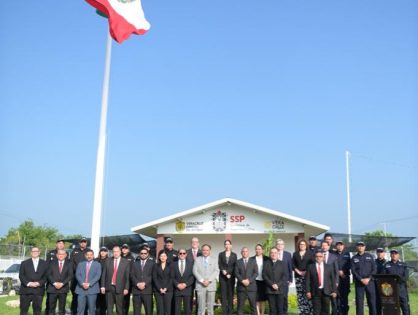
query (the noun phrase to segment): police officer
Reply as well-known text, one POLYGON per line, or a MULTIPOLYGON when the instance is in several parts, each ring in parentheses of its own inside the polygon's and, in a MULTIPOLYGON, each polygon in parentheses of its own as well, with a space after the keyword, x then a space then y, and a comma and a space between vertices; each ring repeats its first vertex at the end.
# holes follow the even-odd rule
MULTIPOLYGON (((85 257, 85 253, 87 250, 87 239, 84 237, 82 237, 79 242, 79 246, 75 248, 74 248, 71 254, 71 262, 73 266, 73 270, 74 274, 75 274, 78 264, 82 261, 86 260, 85 257)), ((77 303, 78 296, 75 292, 76 284, 77 286, 77 281, 75 281, 75 276, 74 279, 71 284, 70 288, 72 293, 71 312, 72 315, 76 315, 77 314, 78 302, 77 303)), ((86 308, 86 312, 87 314, 87 310, 86 308)))
POLYGON ((313 258, 314 256, 314 254, 320 249, 318 245, 317 244, 317 240, 316 236, 310 236, 308 242, 309 240, 309 249, 312 256, 313 258))
POLYGON ((401 309, 403 315, 409 315, 410 311, 409 300, 407 288, 407 282, 408 276, 407 267, 404 263, 399 260, 399 251, 393 248, 390 252, 391 260, 386 263, 384 267, 384 274, 394 274, 399 276, 400 280, 398 283, 399 293, 399 300, 401 309))
MULTIPOLYGON (((384 266, 386 262, 385 256, 385 252, 383 248, 377 248, 376 251, 377 258, 375 259, 376 267, 376 274, 383 274, 384 272, 384 266)), ((381 301, 379 293, 378 295, 377 282, 376 284, 376 309, 378 314, 381 314, 381 301)))
POLYGON ((376 315, 376 296, 375 285, 373 280, 372 275, 376 273, 376 265, 373 256, 370 254, 365 252, 366 247, 364 242, 360 241, 356 244, 357 253, 352 257, 351 262, 351 269, 355 285, 356 307, 356 315, 364 315, 364 293, 366 293, 367 302, 369 309, 369 315, 376 315))
POLYGON ((165 245, 163 249, 159 251, 158 256, 159 258, 160 253, 164 251, 167 255, 168 257, 167 262, 170 263, 178 260, 178 254, 177 250, 174 249, 174 245, 173 240, 171 237, 167 237, 165 240, 165 245))
POLYGON ((337 257, 338 267, 339 280, 338 293, 338 297, 337 295, 339 310, 339 314, 343 315, 347 315, 349 310, 348 300, 348 296, 350 292, 350 274, 351 262, 350 253, 345 250, 345 245, 341 240, 336 243, 336 251, 335 253, 337 257))
POLYGON ((325 233, 324 236, 324 241, 328 243, 329 247, 329 251, 331 252, 335 252, 336 250, 333 246, 333 237, 331 233, 325 233))
MULTIPOLYGON (((107 304, 106 299, 106 295, 101 293, 99 293, 97 297, 96 304, 96 315, 106 315, 107 304)), ((104 246, 100 248, 100 249, 98 257, 95 260, 101 264, 102 269, 102 271, 105 266, 108 259, 109 259, 108 255, 108 251, 107 247, 104 246)))
MULTIPOLYGON (((130 263, 130 267, 132 267, 133 262, 134 264, 135 259, 131 253, 128 244, 123 244, 121 247, 121 257, 124 259, 128 260, 130 263)), ((129 311, 132 288, 132 286, 133 285, 129 284, 129 292, 128 294, 124 296, 124 311, 125 315, 127 315, 129 311)))

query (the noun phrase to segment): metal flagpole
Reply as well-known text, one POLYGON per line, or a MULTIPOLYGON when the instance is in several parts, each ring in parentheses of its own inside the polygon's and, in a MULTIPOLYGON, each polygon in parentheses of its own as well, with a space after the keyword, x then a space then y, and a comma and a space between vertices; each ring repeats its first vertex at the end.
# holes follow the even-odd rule
POLYGON ((346 179, 347 199, 347 208, 348 222, 348 226, 349 242, 352 242, 351 220, 351 207, 350 188, 350 181, 349 164, 350 152, 348 151, 346 151, 346 179))
POLYGON ((109 32, 108 32, 106 48, 104 77, 102 92, 101 114, 98 145, 96 167, 95 187, 94 194, 94 200, 92 221, 91 242, 90 247, 97 255, 99 251, 102 207, 104 180, 105 159, 106 137, 108 102, 111 56, 112 38, 109 32))

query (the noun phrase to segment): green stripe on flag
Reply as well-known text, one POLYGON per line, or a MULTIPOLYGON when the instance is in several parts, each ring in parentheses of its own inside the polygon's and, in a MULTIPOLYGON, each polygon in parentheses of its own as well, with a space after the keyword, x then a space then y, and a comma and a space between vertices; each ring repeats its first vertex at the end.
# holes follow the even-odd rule
POLYGON ((96 13, 101 16, 105 18, 108 18, 108 16, 104 13, 98 10, 96 10, 96 13))

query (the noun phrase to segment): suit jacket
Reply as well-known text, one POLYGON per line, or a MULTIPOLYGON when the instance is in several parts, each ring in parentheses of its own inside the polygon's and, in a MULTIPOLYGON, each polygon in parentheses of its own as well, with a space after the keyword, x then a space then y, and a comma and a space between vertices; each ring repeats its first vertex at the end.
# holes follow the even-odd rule
POLYGON ((225 275, 224 276, 222 270, 226 270, 228 274, 234 277, 234 273, 235 265, 238 259, 236 253, 232 252, 231 253, 227 263, 226 259, 226 255, 225 251, 219 253, 218 258, 219 278, 223 277, 223 278, 227 279, 225 275))
POLYGON ((101 264, 98 262, 93 260, 91 263, 90 268, 87 279, 88 284, 89 282, 89 287, 86 291, 82 286, 86 279, 86 273, 87 261, 83 261, 78 264, 76 271, 75 277, 77 281, 77 285, 75 291, 78 295, 82 295, 99 294, 100 290, 99 282, 101 277, 102 271, 101 264))
POLYGON ((141 260, 135 261, 133 265, 131 270, 130 277, 132 285, 132 292, 134 295, 145 294, 152 294, 153 291, 152 286, 152 277, 155 261, 153 260, 147 259, 143 268, 143 270, 141 266, 141 260), (145 283, 145 288, 141 291, 136 284, 143 282, 145 283))
POLYGON ((47 280, 47 271, 48 263, 40 258, 38 265, 36 272, 35 272, 32 260, 32 257, 22 262, 19 272, 19 276, 21 283, 20 294, 28 294, 43 295, 45 290, 45 284, 47 280), (36 288, 28 287, 27 286, 29 282, 39 282, 40 286, 36 288))
MULTIPOLYGON (((190 261, 194 262, 192 248, 191 248, 187 250, 187 256, 186 256, 188 261, 190 261)), ((202 256, 201 250, 199 248, 197 252, 197 257, 195 258, 202 256)))
MULTIPOLYGON (((116 275, 116 281, 115 288, 116 294, 123 294, 123 289, 129 290, 130 263, 128 260, 121 258, 120 259, 116 275)), ((114 258, 111 258, 106 261, 105 267, 102 271, 101 282, 101 287, 106 289, 106 291, 109 291, 112 285, 112 279, 114 268, 114 258)))
MULTIPOLYGON (((209 260, 207 266, 205 266, 205 257, 201 256, 196 259, 193 268, 193 273, 196 279, 196 290, 198 291, 202 290, 206 288, 210 291, 216 291, 216 281, 219 271, 218 266, 218 262, 213 257, 209 257, 209 260), (203 286, 202 281, 206 279, 210 282, 208 287, 203 286)), ((231 260, 232 254, 230 258, 231 260)))
MULTIPOLYGON (((327 265, 331 265, 332 269, 334 272, 335 276, 335 280, 338 285, 339 281, 339 273, 338 258, 334 251, 329 251, 327 254, 328 258, 326 263, 327 265)), ((325 260, 324 258, 324 262, 325 264, 325 260)))
POLYGON ((266 294, 284 294, 283 287, 287 286, 287 282, 289 277, 288 274, 288 268, 284 261, 277 260, 274 264, 272 260, 267 260, 263 266, 263 278, 266 284, 266 294), (272 287, 273 284, 277 284, 279 288, 278 290, 274 290, 272 287))
POLYGON ((152 280, 153 286, 155 291, 159 293, 161 288, 162 289, 166 288, 168 293, 173 291, 173 284, 172 271, 171 264, 170 263, 166 263, 165 269, 163 270, 160 263, 155 263, 153 269, 152 276, 152 280))
POLYGON ((180 262, 178 261, 172 263, 171 266, 172 277, 173 281, 174 293, 175 296, 193 296, 193 288, 195 283, 195 279, 193 273, 193 269, 194 263, 188 262, 186 259, 186 263, 183 275, 181 275, 179 265, 180 267, 180 262), (180 283, 186 283, 186 288, 182 290, 177 289, 177 285, 180 283))
POLYGON ((64 260, 63 268, 61 274, 59 271, 59 261, 57 259, 49 261, 49 265, 47 273, 47 281, 48 279, 47 292, 49 293, 53 293, 57 294, 62 293, 67 293, 69 290, 69 284, 73 277, 73 267, 72 263, 68 260, 64 260), (56 282, 60 282, 64 284, 61 289, 58 289, 52 284, 56 282))
MULTIPOLYGON (((334 292, 337 293, 337 288, 336 284, 335 273, 332 265, 326 264, 324 262, 323 280, 322 278, 323 284, 323 291, 325 295, 329 295, 334 292)), ((317 296, 320 290, 319 285, 317 269, 317 265, 318 264, 314 263, 309 265, 307 270, 306 277, 306 292, 311 292, 312 296, 317 296)))
POLYGON ((287 251, 283 251, 282 260, 283 264, 284 263, 287 270, 287 275, 288 277, 287 281, 289 282, 293 282, 293 266, 292 257, 291 253, 287 251))
POLYGON ((238 260, 235 266, 234 272, 237 279, 237 291, 257 291, 256 279, 258 275, 258 269, 257 264, 255 259, 249 257, 246 268, 245 266, 243 258, 238 260), (245 279, 247 279, 251 282, 248 286, 244 286, 241 281, 245 279))

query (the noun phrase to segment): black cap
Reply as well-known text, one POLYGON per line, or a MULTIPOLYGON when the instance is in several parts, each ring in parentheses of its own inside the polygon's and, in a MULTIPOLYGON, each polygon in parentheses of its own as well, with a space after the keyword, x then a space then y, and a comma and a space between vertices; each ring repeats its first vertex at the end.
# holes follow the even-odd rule
POLYGON ((58 239, 57 238, 56 243, 63 242, 64 242, 64 239, 58 239))
POLYGON ((384 249, 380 247, 376 249, 376 252, 380 253, 385 251, 384 250, 384 249))
POLYGON ((399 254, 399 251, 396 249, 391 249, 390 252, 391 254, 396 253, 394 254, 399 254))
POLYGON ((365 243, 362 241, 358 241, 356 244, 356 246, 365 246, 365 243))
POLYGON ((126 243, 122 245, 121 248, 123 249, 124 248, 129 249, 128 243, 127 245, 126 243))
POLYGON ((171 237, 167 237, 165 240, 165 243, 173 243, 173 239, 171 237))
POLYGON ((103 251, 108 252, 108 248, 104 246, 100 248, 100 251, 103 251))
POLYGON ((342 244, 340 245, 344 245, 344 242, 342 241, 337 241, 336 244, 337 245, 342 244))
POLYGON ((311 236, 310 235, 309 240, 317 240, 316 236, 311 236))
POLYGON ((150 247, 148 243, 147 242, 143 242, 145 243, 142 243, 140 247, 142 248, 146 247, 149 248, 150 247))
POLYGON ((83 237, 82 237, 79 242, 87 242, 87 238, 83 237))

